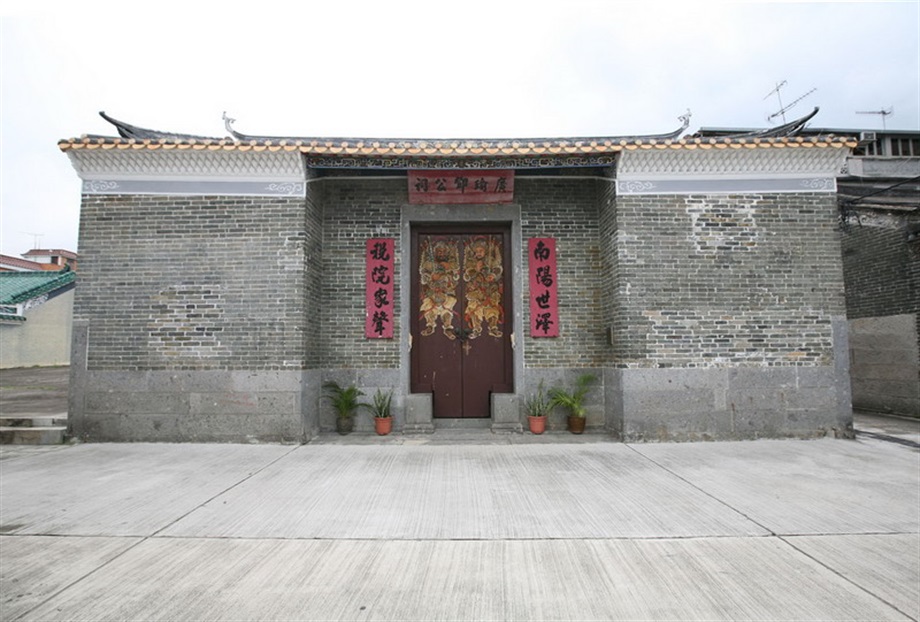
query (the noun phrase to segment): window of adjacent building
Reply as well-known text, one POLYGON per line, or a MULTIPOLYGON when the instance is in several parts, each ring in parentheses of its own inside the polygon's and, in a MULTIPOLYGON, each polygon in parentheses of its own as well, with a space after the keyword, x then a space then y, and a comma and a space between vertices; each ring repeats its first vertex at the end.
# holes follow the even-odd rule
POLYGON ((865 144, 861 144, 854 152, 854 155, 869 156, 875 156, 880 155, 879 149, 879 145, 877 141, 873 141, 865 144))
POLYGON ((891 148, 891 156, 920 156, 920 139, 900 138, 893 138, 890 140, 891 148))

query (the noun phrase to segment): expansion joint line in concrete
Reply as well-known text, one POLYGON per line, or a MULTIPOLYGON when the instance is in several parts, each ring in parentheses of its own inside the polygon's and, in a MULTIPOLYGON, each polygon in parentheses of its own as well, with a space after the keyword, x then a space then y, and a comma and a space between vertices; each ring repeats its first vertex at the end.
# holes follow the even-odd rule
MULTIPOLYGON (((138 541, 129 546, 106 561, 70 582, 51 594, 46 598, 19 616, 16 620, 28 620, 31 613, 36 610, 42 607, 69 589, 91 576, 134 549, 148 539, 147 537, 138 536, 138 541)), ((125 538, 130 540, 130 537, 125 538)))
POLYGON ((140 539, 97 567, 72 581, 53 593, 17 618, 21 620, 26 619, 34 611, 45 605, 64 592, 121 558, 126 554, 162 532, 212 501, 247 481, 286 457, 300 447, 295 445, 290 450, 270 461, 246 476, 207 499, 190 510, 147 536, 138 536, 140 539))
MULTIPOLYGON (((914 622, 920 622, 891 603, 841 573, 832 567, 806 552, 792 543, 786 538, 793 537, 797 534, 789 534, 781 535, 719 498, 710 493, 672 470, 644 454, 631 444, 626 446, 653 464, 689 485, 695 489, 760 527, 769 532, 769 537, 775 538, 799 553, 821 566, 848 583, 897 611, 914 622)), ((872 436, 885 437, 881 440, 894 440, 915 445, 915 443, 881 435, 870 434, 872 436)))
MULTIPOLYGON (((908 619, 918 622, 917 618, 915 618, 899 608, 894 604, 871 591, 811 554, 792 543, 788 538, 797 536, 785 535, 787 536, 778 535, 778 539, 798 553, 803 555, 822 567, 826 569, 839 578, 875 599, 883 603, 903 615, 908 619)), ((885 534, 888 535, 898 535, 896 534, 885 534)))
POLYGON ((771 537, 778 535, 771 529, 740 510, 734 507, 722 499, 716 496, 684 477, 641 452, 634 445, 626 444, 626 447, 633 451, 646 460, 710 498, 734 512, 752 523, 768 532, 771 537))

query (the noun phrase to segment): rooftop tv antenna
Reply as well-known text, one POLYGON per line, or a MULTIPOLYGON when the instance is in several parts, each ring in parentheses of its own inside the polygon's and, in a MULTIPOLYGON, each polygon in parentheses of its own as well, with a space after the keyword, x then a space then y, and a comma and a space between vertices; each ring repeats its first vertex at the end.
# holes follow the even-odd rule
POLYGON ((883 108, 879 110, 867 111, 856 111, 856 114, 867 114, 880 115, 882 120, 883 130, 884 132, 886 129, 886 117, 893 114, 893 106, 890 106, 887 110, 883 108))
POLYGON ((784 124, 786 123, 785 113, 817 90, 817 88, 813 88, 784 107, 781 96, 781 89, 786 86, 788 81, 784 80, 776 84, 775 88, 766 95, 763 99, 765 100, 775 93, 777 97, 780 109, 778 111, 768 115, 767 120, 771 121, 778 116, 781 116, 784 124))
POLYGON ((33 249, 37 249, 40 248, 39 244, 41 238, 45 235, 42 233, 20 232, 33 237, 33 249))

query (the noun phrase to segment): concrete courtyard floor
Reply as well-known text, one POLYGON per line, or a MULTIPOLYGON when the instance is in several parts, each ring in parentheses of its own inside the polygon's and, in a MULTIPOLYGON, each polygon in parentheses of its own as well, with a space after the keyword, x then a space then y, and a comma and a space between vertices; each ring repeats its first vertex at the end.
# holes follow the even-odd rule
MULTIPOLYGON (((439 430, 431 436, 323 436, 308 445, 84 444, 42 447, 0 445, 0 620, 690 620, 920 620, 920 421, 855 414, 856 440, 769 441, 671 444, 622 444, 600 435, 494 435, 486 430, 439 430)), ((60 409, 60 401, 29 400, 22 392, 60 393, 53 374, 27 381, 5 372, 2 410, 60 409)))
POLYGON ((578 620, 601 619, 917 620, 920 616, 920 450, 909 444, 860 435, 857 440, 765 441, 677 444, 621 444, 599 436, 573 437, 567 434, 494 436, 487 431, 439 431, 429 437, 325 437, 307 445, 94 444, 48 447, 2 447, 0 463, 0 620, 578 620))

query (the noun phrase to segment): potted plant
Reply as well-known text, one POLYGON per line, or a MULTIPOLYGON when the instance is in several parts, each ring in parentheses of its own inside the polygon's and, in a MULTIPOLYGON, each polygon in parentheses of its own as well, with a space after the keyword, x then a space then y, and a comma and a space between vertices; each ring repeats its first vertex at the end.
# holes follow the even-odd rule
POLYGON ((585 426, 586 412, 584 404, 584 399, 589 389, 589 385, 597 378, 591 374, 582 374, 576 381, 576 386, 573 391, 557 388, 550 389, 549 394, 551 407, 561 406, 569 410, 568 425, 569 431, 575 434, 582 434, 585 426))
POLYGON ((378 435, 388 435, 392 430, 393 419, 391 409, 391 405, 393 394, 392 389, 384 393, 378 388, 373 397, 373 403, 362 403, 361 405, 370 410, 374 418, 375 430, 378 435))
POLYGON ((350 433, 354 427, 354 416, 360 404, 358 401, 358 397, 365 394, 352 384, 346 387, 340 386, 336 381, 329 381, 323 384, 323 389, 327 391, 326 397, 330 402, 336 412, 336 429, 338 433, 344 435, 350 433))
POLYGON ((541 434, 545 431, 546 423, 546 418, 552 408, 551 400, 544 389, 544 384, 542 378, 539 383, 536 391, 525 400, 525 409, 527 413, 530 432, 534 434, 541 434))

